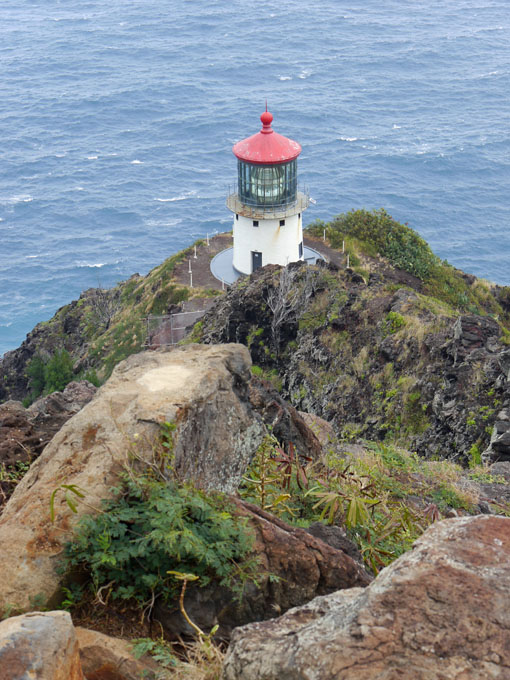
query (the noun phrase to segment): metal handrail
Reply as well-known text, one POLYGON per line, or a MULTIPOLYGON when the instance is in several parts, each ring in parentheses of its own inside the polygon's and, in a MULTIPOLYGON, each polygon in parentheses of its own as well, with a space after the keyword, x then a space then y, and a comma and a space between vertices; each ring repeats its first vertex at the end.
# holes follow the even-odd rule
POLYGON ((296 198, 291 202, 273 205, 263 205, 265 204, 254 205, 247 203, 240 197, 237 189, 238 185, 234 184, 229 186, 229 191, 226 202, 230 211, 249 217, 273 218, 284 217, 286 214, 304 211, 308 207, 310 200, 308 189, 302 185, 296 193, 296 198))

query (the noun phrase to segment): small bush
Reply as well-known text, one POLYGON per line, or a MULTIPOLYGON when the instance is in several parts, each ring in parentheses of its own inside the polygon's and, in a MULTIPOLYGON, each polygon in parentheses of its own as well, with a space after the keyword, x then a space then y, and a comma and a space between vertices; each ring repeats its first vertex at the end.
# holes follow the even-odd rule
POLYGON ((406 321, 402 315, 397 312, 391 311, 387 314, 382 326, 382 331, 384 336, 396 333, 405 325, 406 321))
POLYGON ((33 400, 43 393, 45 386, 45 365, 43 359, 38 355, 34 355, 27 368, 27 374, 30 379, 30 385, 32 393, 33 400))
POLYGON ((49 360, 45 362, 40 355, 34 355, 27 367, 27 374, 30 380, 31 396, 24 401, 30 403, 41 395, 45 395, 55 391, 62 391, 66 386, 70 382, 74 379, 72 358, 65 348, 57 350, 49 360))
POLYGON ((176 582, 167 572, 172 570, 192 573, 199 577, 199 584, 204 586, 213 579, 241 594, 244 582, 253 576, 254 562, 246 559, 253 545, 253 537, 246 525, 246 520, 235 515, 222 496, 208 495, 189 486, 179 486, 175 483, 154 481, 146 476, 134 481, 128 477, 115 497, 104 502, 101 514, 81 516, 74 537, 65 547, 65 568, 82 570, 89 574, 94 591, 104 588, 110 592, 111 598, 133 600, 144 606, 154 598, 160 597, 165 603, 176 596, 177 590, 176 582))

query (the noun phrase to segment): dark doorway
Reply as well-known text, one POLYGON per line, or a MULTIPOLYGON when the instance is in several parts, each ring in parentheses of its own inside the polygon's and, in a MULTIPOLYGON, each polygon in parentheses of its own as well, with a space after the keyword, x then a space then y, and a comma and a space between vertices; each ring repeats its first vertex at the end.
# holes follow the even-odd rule
POLYGON ((262 266, 262 253, 260 252, 253 251, 251 252, 252 256, 252 272, 256 270, 258 268, 262 266))

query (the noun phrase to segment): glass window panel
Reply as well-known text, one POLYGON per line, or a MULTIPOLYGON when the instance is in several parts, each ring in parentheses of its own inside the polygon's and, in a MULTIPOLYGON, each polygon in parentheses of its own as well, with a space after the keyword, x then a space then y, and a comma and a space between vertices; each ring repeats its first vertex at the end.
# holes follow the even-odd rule
POLYGON ((240 198, 243 203, 250 205, 275 207, 288 205, 296 200, 297 186, 297 164, 295 159, 289 163, 276 165, 256 165, 238 161, 238 189, 240 198))

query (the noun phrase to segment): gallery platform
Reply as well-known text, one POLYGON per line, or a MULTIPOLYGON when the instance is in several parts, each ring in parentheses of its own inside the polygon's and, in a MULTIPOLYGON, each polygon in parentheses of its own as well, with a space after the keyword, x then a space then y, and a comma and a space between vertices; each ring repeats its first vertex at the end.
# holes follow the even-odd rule
MULTIPOLYGON (((211 272, 216 279, 223 282, 227 285, 233 284, 239 277, 244 276, 233 267, 233 247, 220 251, 211 261, 210 266, 211 272)), ((316 250, 305 245, 304 248, 304 260, 309 264, 314 264, 319 260, 325 260, 324 256, 316 250)))

